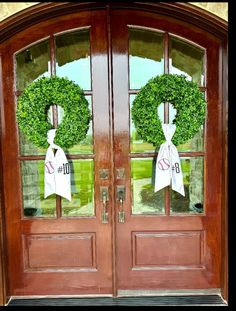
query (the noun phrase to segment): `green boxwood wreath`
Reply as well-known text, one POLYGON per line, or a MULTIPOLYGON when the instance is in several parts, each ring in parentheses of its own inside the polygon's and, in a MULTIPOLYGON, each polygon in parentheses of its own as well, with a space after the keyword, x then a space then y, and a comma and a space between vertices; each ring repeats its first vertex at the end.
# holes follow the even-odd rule
POLYGON ((191 81, 187 81, 185 75, 169 74, 163 74, 150 79, 141 89, 135 98, 131 110, 132 119, 137 131, 137 134, 145 141, 153 144, 157 149, 165 140, 160 119, 157 112, 158 107, 161 103, 170 102, 177 111, 173 123, 176 124, 176 130, 174 135, 172 141, 176 146, 182 144, 193 137, 197 133, 205 118, 206 110, 206 103, 204 99, 203 94, 199 89, 197 83, 191 81))
POLYGON ((59 125, 56 132, 54 143, 63 148, 69 148, 83 140, 86 136, 91 118, 91 113, 88 106, 89 104, 85 97, 81 88, 76 84, 66 78, 62 78, 55 76, 50 77, 43 77, 31 83, 24 89, 23 93, 19 96, 16 114, 19 127, 29 140, 37 146, 43 148, 48 148, 47 135, 48 130, 53 128, 52 124, 49 121, 47 115, 49 109, 51 105, 58 105, 64 109, 64 116, 62 121, 59 125))

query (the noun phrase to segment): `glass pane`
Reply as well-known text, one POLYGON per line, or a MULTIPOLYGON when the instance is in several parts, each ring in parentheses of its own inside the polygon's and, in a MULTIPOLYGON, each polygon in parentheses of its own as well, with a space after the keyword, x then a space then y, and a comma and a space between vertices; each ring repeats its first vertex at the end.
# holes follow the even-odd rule
POLYGON ((71 170, 71 185, 72 201, 65 200, 67 199, 62 198, 62 215, 71 217, 76 216, 94 216, 94 164, 93 160, 74 160, 70 162, 71 170))
MULTIPOLYGON (((24 156, 29 155, 45 155, 47 150, 47 149, 36 147, 33 143, 29 141, 24 133, 19 129, 19 140, 20 150, 20 154, 24 156)), ((52 116, 52 106, 51 106, 48 111, 48 118, 52 125, 53 125, 52 116)))
POLYGON ((49 46, 49 41, 44 41, 29 48, 21 52, 16 55, 16 87, 18 91, 23 91, 27 85, 31 82, 36 80, 41 77, 50 75, 48 70, 49 66, 50 59, 49 46))
MULTIPOLYGON (((85 139, 83 140, 78 144, 68 149, 64 149, 64 152, 68 154, 92 154, 93 152, 93 123, 91 119, 90 124, 90 125, 85 139)), ((59 123, 62 121, 63 117, 63 110, 59 105, 58 108, 58 119, 59 123)), ((92 113, 92 103, 91 96, 86 96, 87 101, 88 99, 89 104, 89 108, 92 113)))
POLYGON ((146 84, 149 79, 157 75, 164 73, 163 43, 163 35, 159 33, 155 32, 137 29, 129 29, 129 55, 130 85, 130 89, 139 89, 146 84))
POLYGON ((139 158, 135 159, 131 159, 131 176, 132 198, 132 214, 162 214, 165 212, 164 201, 164 190, 161 190, 155 193, 154 191, 155 175, 155 167, 156 159, 144 159, 139 158))
POLYGON ((181 159, 181 166, 183 174, 185 193, 185 197, 176 192, 171 189, 171 213, 186 213, 195 214, 203 213, 204 197, 203 199, 204 179, 203 180, 204 172, 204 157, 185 157, 181 159))
POLYGON ((204 149, 204 128, 202 125, 201 127, 197 133, 196 133, 194 137, 183 144, 178 146, 177 145, 177 150, 182 152, 199 151, 203 151, 204 149))
MULTIPOLYGON (((152 144, 145 141, 137 134, 137 131, 133 122, 132 119, 131 111, 133 103, 134 100, 136 95, 130 95, 130 149, 132 153, 145 152, 155 152, 155 148, 152 144)), ((161 103, 157 112, 162 121, 164 121, 164 107, 161 103)))
POLYGON ((201 49, 179 39, 175 38, 170 38, 170 54, 169 65, 171 74, 184 74, 188 80, 192 80, 197 83, 201 86, 204 86, 205 81, 204 70, 204 60, 205 52, 201 49))
MULTIPOLYGON (((178 146, 177 147, 178 151, 184 152, 197 151, 204 151, 204 136, 205 124, 203 124, 200 128, 198 132, 194 135, 194 137, 183 144, 178 146)), ((203 96, 205 96, 205 93, 203 93, 203 96)), ((206 101, 206 98, 205 99, 206 101)))
POLYGON ((56 37, 56 75, 60 77, 66 77, 71 80, 78 84, 83 90, 90 90, 91 88, 90 60, 90 39, 88 30, 84 30, 71 33, 64 34, 56 37))
POLYGON ((20 149, 20 154, 24 156, 29 155, 45 155, 46 153, 46 149, 41 148, 37 147, 31 142, 27 139, 26 135, 21 132, 21 130, 19 130, 20 149))
POLYGON ((56 213, 56 204, 55 195, 52 195, 45 199, 44 198, 44 160, 38 160, 36 161, 22 161, 21 164, 22 188, 23 198, 23 209, 25 217, 55 217, 56 213))

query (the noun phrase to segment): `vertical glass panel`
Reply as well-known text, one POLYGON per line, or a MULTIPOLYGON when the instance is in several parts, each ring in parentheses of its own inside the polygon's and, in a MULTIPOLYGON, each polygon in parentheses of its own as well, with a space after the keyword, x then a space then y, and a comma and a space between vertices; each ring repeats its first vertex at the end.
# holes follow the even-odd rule
POLYGON ((23 91, 27 85, 31 82, 36 80, 41 77, 50 75, 49 70, 50 53, 49 52, 49 44, 48 40, 43 42, 42 42, 31 47, 21 52, 16 55, 16 87, 18 91, 23 91))
MULTIPOLYGON (((152 144, 145 141, 138 135, 137 131, 133 122, 132 119, 131 111, 133 103, 134 100, 136 95, 130 95, 130 149, 132 153, 145 152, 155 152, 155 148, 152 144)), ((157 114, 158 114, 160 118, 164 123, 164 105, 161 104, 158 108, 157 114)))
POLYGON ((144 159, 139 158, 135 159, 131 159, 131 176, 132 198, 132 214, 165 214, 164 199, 164 190, 161 190, 155 193, 154 191, 155 175, 155 163, 156 163, 155 159, 144 159))
POLYGON ((57 76, 62 77, 66 77, 71 80, 78 84, 83 90, 90 90, 91 88, 90 60, 90 43, 89 30, 84 30, 75 32, 63 34, 56 37, 56 72, 57 76))
POLYGON ((94 216, 94 164, 93 160, 86 160, 76 160, 70 161, 71 173, 71 185, 72 201, 65 200, 67 199, 62 198, 62 215, 67 217, 80 216, 94 216))
POLYGON ((40 160, 35 161, 22 161, 21 164, 22 189, 23 199, 23 213, 25 217, 55 217, 56 213, 56 204, 55 195, 52 195, 45 199, 44 198, 44 161, 40 160))
POLYGON ((139 89, 146 84, 149 79, 157 75, 164 73, 163 43, 163 35, 156 32, 138 29, 134 29, 130 28, 129 31, 129 67, 130 85, 130 89, 139 89))
MULTIPOLYGON (((84 140, 83 140, 76 145, 68 149, 64 149, 65 153, 70 154, 92 154, 93 152, 93 123, 91 119, 87 134, 84 140)), ((64 112, 62 108, 59 105, 58 107, 58 123, 60 124, 61 120, 62 122, 64 112)), ((89 104, 89 108, 92 114, 92 103, 91 96, 86 96, 87 101, 88 99, 89 104)))
POLYGON ((197 83, 201 86, 204 86, 205 82, 204 64, 205 52, 201 49, 182 40, 171 37, 170 40, 170 56, 169 65, 171 74, 184 74, 188 80, 192 80, 197 83))
POLYGON ((204 157, 185 157, 181 159, 181 166, 183 174, 185 193, 185 197, 176 192, 171 189, 171 213, 186 213, 195 214, 203 213, 204 197, 204 193, 203 191, 204 187, 203 183, 204 183, 203 179, 204 173, 204 157))

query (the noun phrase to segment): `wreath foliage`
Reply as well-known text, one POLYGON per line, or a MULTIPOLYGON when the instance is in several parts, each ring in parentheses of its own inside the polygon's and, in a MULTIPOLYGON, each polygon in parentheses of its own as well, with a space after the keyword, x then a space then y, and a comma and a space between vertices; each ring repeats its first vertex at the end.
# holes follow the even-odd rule
POLYGON ((66 78, 62 78, 54 76, 50 77, 43 77, 29 84, 19 97, 16 114, 19 127, 29 140, 37 146, 43 148, 48 148, 47 135, 48 130, 53 128, 52 124, 49 121, 47 115, 49 109, 51 105, 58 105, 64 109, 64 115, 62 121, 57 128, 54 143, 63 148, 69 148, 76 144, 85 138, 88 130, 91 117, 91 113, 88 106, 89 104, 85 97, 81 88, 76 84, 66 78))
POLYGON ((138 134, 141 138, 147 142, 152 143, 155 147, 159 147, 165 140, 160 119, 157 112, 158 107, 161 103, 170 102, 177 111, 173 123, 176 124, 176 130, 174 135, 172 141, 176 146, 182 144, 193 137, 197 133, 205 118, 206 110, 206 104, 203 95, 196 82, 188 81, 184 75, 170 74, 163 74, 149 80, 146 85, 142 87, 140 91, 135 98, 131 110, 132 118, 138 134))

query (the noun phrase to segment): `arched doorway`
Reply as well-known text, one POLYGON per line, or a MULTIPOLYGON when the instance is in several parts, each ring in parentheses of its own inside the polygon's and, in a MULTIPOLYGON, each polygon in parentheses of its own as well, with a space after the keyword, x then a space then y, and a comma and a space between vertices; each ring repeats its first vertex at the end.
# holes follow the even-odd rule
MULTIPOLYGON (((223 56, 224 38, 222 32, 215 27, 204 29, 203 24, 198 26, 192 21, 174 17, 168 5, 153 6, 145 5, 96 5, 91 9, 71 3, 64 14, 55 6, 50 8, 55 17, 49 18, 38 15, 38 22, 16 33, 2 44, 2 77, 3 101, 2 118, 2 152, 6 238, 8 296, 56 295, 112 295, 116 296, 153 294, 163 291, 171 293, 184 291, 195 293, 200 291, 221 293, 222 286, 224 235, 224 171, 222 173, 224 149, 224 112, 223 56), (15 115, 17 97, 28 83, 40 76, 53 74, 68 77, 82 86, 89 101, 93 117, 86 140, 66 153, 73 166, 73 199, 70 204, 59 197, 51 197, 45 200, 42 196, 42 170, 45 151, 36 148, 18 131, 15 115), (130 111, 134 97, 151 76, 164 73, 184 73, 191 79, 197 82, 207 101, 208 111, 206 123, 194 139, 182 146, 178 146, 184 170, 187 197, 183 200, 168 188, 157 194, 153 193, 152 176, 153 161, 157 153, 152 146, 139 139, 132 123, 130 111), (194 209, 195 204, 201 204, 201 211, 194 209), (104 208, 108 214, 108 219, 103 214, 104 208)), ((173 113, 170 105, 165 104, 159 113, 165 121, 170 120, 173 113)), ((60 109, 54 109, 53 115, 60 118, 60 109)))

